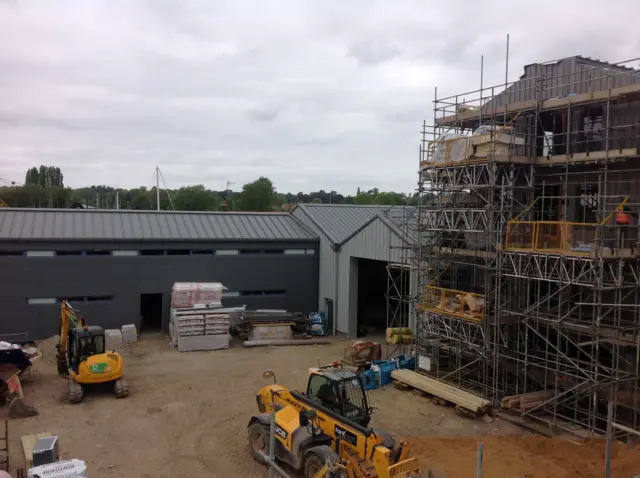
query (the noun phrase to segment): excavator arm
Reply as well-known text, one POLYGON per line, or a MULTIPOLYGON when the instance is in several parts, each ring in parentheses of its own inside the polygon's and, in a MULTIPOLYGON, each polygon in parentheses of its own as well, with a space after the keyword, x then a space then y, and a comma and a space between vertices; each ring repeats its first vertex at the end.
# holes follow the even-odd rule
POLYGON ((58 371, 61 376, 65 376, 69 375, 68 353, 69 341, 69 332, 71 328, 85 327, 85 321, 69 303, 65 300, 62 300, 60 308, 60 327, 59 342, 57 346, 58 351, 57 355, 58 371))

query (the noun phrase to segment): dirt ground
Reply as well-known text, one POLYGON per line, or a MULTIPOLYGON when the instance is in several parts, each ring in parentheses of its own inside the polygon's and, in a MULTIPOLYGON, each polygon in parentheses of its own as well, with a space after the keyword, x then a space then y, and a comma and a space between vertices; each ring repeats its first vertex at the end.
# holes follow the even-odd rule
MULTIPOLYGON (((44 345, 45 359, 36 363, 31 374, 22 381, 26 403, 35 405, 40 413, 37 417, 10 421, 10 457, 13 470, 25 465, 20 439, 22 435, 47 431, 59 436, 62 454, 66 458, 76 457, 88 461, 91 478, 152 477, 267 477, 266 469, 253 462, 247 448, 246 425, 251 415, 257 411, 255 394, 266 383, 261 374, 266 369, 274 370, 279 383, 304 390, 309 368, 340 358, 349 341, 338 341, 326 346, 243 348, 239 343, 225 351, 181 353, 169 347, 167 338, 159 335, 146 335, 125 353, 125 369, 130 388, 130 397, 120 401, 104 391, 88 395, 82 404, 72 405, 66 402, 66 382, 57 376, 52 356, 54 352, 52 340, 44 345)), ((481 436, 485 447, 485 477, 575 477, 602 476, 602 472, 587 475, 585 466, 601 471, 602 453, 598 443, 583 445, 532 437, 516 426, 498 419, 472 420, 458 416, 452 408, 442 407, 412 393, 388 387, 370 393, 372 405, 379 409, 373 420, 372 426, 391 432, 398 438, 410 437, 420 455, 421 462, 453 478, 474 476, 476 442, 481 436), (576 460, 568 459, 567 453, 575 453, 576 460), (498 455, 510 458, 497 460, 498 455)), ((640 451, 616 448, 613 477, 627 478, 640 473, 640 451)))

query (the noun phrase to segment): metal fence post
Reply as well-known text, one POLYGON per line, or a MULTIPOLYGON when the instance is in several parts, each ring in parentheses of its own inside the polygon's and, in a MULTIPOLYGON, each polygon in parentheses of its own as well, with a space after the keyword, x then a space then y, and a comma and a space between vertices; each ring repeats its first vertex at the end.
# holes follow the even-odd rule
POLYGON ((477 472, 476 474, 477 478, 482 478, 483 472, 483 443, 479 441, 478 443, 477 452, 477 472))
POLYGON ((272 409, 270 416, 270 423, 269 446, 269 466, 268 477, 273 478, 273 468, 272 464, 275 457, 275 426, 276 420, 275 413, 275 409, 272 409))
POLYGON ((605 478, 610 478, 611 452, 612 443, 613 427, 612 428, 613 420, 613 398, 611 393, 608 404, 608 412, 606 434, 605 461, 605 478))

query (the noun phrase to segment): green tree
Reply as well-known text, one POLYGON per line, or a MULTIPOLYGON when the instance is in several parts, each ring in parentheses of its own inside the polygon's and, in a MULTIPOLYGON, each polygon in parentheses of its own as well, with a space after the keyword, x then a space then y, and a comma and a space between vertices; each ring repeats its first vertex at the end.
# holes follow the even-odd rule
POLYGON ((206 189, 204 185, 191 186, 183 187, 172 193, 172 197, 176 210, 197 211, 210 211, 219 209, 220 198, 213 191, 206 189))
POLYGON ((28 184, 37 184, 39 183, 38 178, 38 169, 34 167, 33 167, 29 169, 28 169, 26 174, 25 181, 25 185, 28 184))
POLYGON ((271 211, 274 205, 276 194, 272 181, 265 177, 260 177, 260 178, 250 183, 244 185, 238 201, 240 209, 246 211, 271 211))
POLYGON ((138 210, 147 210, 152 209, 151 192, 144 187, 131 190, 131 197, 130 208, 138 210))
POLYGON ((374 196, 368 192, 360 192, 355 196, 354 200, 354 203, 360 205, 370 205, 374 204, 374 196))

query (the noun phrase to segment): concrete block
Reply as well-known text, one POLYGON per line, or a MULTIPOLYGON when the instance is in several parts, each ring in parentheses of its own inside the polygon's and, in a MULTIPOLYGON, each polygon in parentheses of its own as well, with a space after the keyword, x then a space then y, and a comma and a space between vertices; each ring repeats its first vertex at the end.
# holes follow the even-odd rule
POLYGON ((105 350, 110 351, 115 350, 116 352, 120 352, 122 347, 123 339, 121 330, 117 329, 105 329, 105 350))
POLYGON ((128 325, 123 325, 121 329, 122 333, 122 337, 123 343, 133 342, 137 342, 137 330, 134 324, 126 324, 128 325))
POLYGON ((178 350, 181 352, 195 351, 216 350, 226 349, 229 348, 229 334, 219 334, 217 335, 206 335, 194 336, 178 337, 177 340, 178 350))

